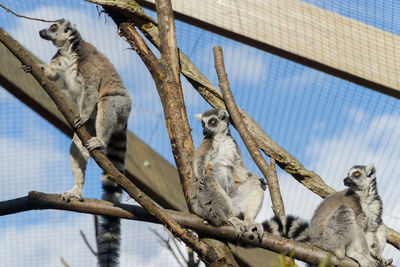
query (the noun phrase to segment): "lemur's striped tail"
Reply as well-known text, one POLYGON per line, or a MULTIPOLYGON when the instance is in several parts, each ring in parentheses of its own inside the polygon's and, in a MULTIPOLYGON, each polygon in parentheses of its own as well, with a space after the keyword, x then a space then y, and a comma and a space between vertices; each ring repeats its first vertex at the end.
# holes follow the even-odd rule
POLYGON ((285 216, 275 216, 269 220, 262 223, 265 232, 271 233, 271 234, 280 236, 297 241, 302 242, 307 242, 310 240, 308 232, 308 222, 305 221, 295 216, 289 215, 285 216))
MULTIPOLYGON (((98 244, 98 260, 101 267, 119 266, 120 235, 120 219, 118 218, 107 216, 101 216, 99 227, 99 234, 97 242, 98 244)), ((114 133, 111 137, 106 149, 105 153, 107 157, 121 173, 125 173, 125 166, 124 164, 126 152, 126 130, 120 132, 114 133)), ((102 182, 103 192, 102 199, 115 203, 119 203, 122 195, 122 189, 108 178, 104 173, 102 176, 102 182)))

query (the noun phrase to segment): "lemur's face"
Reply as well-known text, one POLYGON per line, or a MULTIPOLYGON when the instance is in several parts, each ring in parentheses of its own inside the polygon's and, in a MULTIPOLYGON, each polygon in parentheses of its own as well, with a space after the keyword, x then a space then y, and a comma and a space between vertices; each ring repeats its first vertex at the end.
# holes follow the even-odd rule
POLYGON ((39 31, 39 33, 40 37, 46 40, 52 41, 56 46, 61 46, 67 41, 68 41, 75 29, 73 25, 68 21, 63 19, 59 20, 48 28, 39 31))
POLYGON ((348 173, 348 175, 344 180, 344 184, 349 187, 353 190, 356 191, 360 191, 365 189, 369 187, 371 183, 375 183, 376 173, 375 167, 372 164, 368 166, 356 166, 352 167, 348 173))
POLYGON ((211 138, 219 134, 227 134, 228 132, 229 119, 229 115, 227 111, 222 109, 215 109, 204 112, 203 115, 202 113, 201 120, 203 129, 203 133, 206 138, 211 138))

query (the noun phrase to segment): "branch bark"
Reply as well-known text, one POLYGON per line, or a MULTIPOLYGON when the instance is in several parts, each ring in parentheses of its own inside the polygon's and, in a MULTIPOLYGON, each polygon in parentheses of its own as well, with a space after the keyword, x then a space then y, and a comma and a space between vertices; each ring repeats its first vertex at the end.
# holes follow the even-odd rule
MULTIPOLYGON (((0 216, 12 214, 25 211, 34 210, 52 209, 73 211, 83 213, 110 216, 153 223, 160 223, 160 221, 141 207, 134 205, 129 205, 120 203, 116 205, 113 203, 102 200, 90 199, 86 199, 82 202, 72 198, 69 204, 61 200, 61 196, 57 194, 48 194, 32 191, 27 197, 23 197, 16 199, 0 202, 0 216)), ((312 264, 317 264, 331 254, 315 247, 276 236, 266 233, 261 243, 256 240, 251 240, 246 237, 242 242, 245 245, 264 248, 280 253, 285 253, 288 255, 293 252, 295 258, 312 264)), ((196 215, 170 210, 165 210, 166 214, 183 227, 192 229, 199 233, 210 235, 231 241, 236 242, 235 231, 232 225, 225 225, 220 227, 216 227, 209 224, 204 224, 204 220, 196 215)), ((332 256, 331 264, 341 266, 359 266, 352 260, 347 258, 345 261, 339 261, 332 256)))
POLYGON ((227 76, 228 76, 225 69, 222 48, 218 46, 213 47, 215 67, 219 81, 219 85, 221 89, 225 103, 227 109, 235 126, 247 148, 252 158, 267 180, 270 195, 273 207, 274 214, 278 216, 285 216, 284 206, 277 178, 273 171, 262 156, 252 136, 249 132, 244 124, 232 94, 227 76))
MULTIPOLYGON (((107 159, 102 151, 98 150, 94 150, 89 153, 96 162, 105 172, 109 174, 111 180, 120 186, 134 199, 151 214, 164 224, 165 227, 194 250, 202 259, 206 263, 214 262, 217 257, 215 250, 211 248, 205 243, 200 241, 193 233, 183 229, 162 210, 155 205, 141 190, 115 168, 111 162, 107 159)), ((71 109, 67 104, 61 94, 53 84, 48 79, 44 74, 39 67, 22 48, 18 43, 0 27, 0 41, 20 60, 23 65, 32 66, 31 74, 39 83, 52 99, 71 127, 76 117, 71 109)), ((75 131, 84 145, 89 140, 90 136, 85 127, 81 127, 75 131)))
MULTIPOLYGON (((299 161, 269 137, 267 133, 244 111, 240 110, 243 120, 258 146, 267 156, 274 159, 278 166, 290 174, 299 182, 311 191, 323 198, 336 191, 326 184, 318 174, 305 168, 299 161)), ((139 4, 131 0, 85 0, 88 2, 98 4, 117 12, 126 19, 132 21, 135 25, 157 49, 160 49, 160 41, 157 23, 143 11, 139 4)), ((182 73, 185 77, 206 101, 215 108, 226 108, 221 93, 197 68, 183 52, 179 49, 179 56, 182 73)), ((388 243, 400 250, 400 233, 386 226, 388 234, 388 243)))

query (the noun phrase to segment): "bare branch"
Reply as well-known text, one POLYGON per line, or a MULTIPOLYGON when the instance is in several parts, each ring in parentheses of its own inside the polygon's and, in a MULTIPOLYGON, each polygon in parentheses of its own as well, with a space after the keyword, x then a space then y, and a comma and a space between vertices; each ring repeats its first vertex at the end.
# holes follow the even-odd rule
POLYGON ((80 229, 80 233, 85 243, 93 255, 97 257, 98 256, 97 252, 94 251, 94 250, 89 243, 83 231, 81 230, 80 229))
POLYGON ((18 17, 27 19, 32 20, 44 22, 55 22, 58 20, 47 20, 35 18, 29 17, 22 15, 16 13, 8 8, 2 4, 0 2, 0 7, 1 7, 7 11, 7 12, 11 13, 16 16, 18 17))
POLYGON ((70 267, 67 263, 63 258, 62 256, 60 259, 61 263, 65 266, 63 267, 70 267))
POLYGON ((247 148, 252 158, 267 180, 274 213, 278 216, 285 215, 284 207, 278 181, 273 171, 262 156, 252 136, 249 132, 244 124, 241 116, 237 107, 230 88, 224 64, 222 48, 218 46, 213 47, 215 67, 218 77, 221 90, 224 98, 225 104, 233 122, 247 148))
MULTIPOLYGON (((73 197, 69 203, 62 201, 60 194, 47 194, 31 191, 28 196, 16 199, 0 202, 0 216, 10 214, 31 210, 40 209, 51 209, 66 210, 85 213, 117 217, 124 219, 137 220, 153 223, 160 223, 160 221, 145 210, 139 206, 123 204, 116 204, 102 200, 86 199, 82 202, 73 197)), ((330 254, 318 248, 308 245, 265 233, 261 243, 256 240, 251 240, 246 236, 240 243, 250 246, 263 248, 288 255, 294 254, 294 258, 313 264, 317 264, 330 254)), ((164 210, 166 214, 179 224, 182 227, 192 229, 200 234, 215 236, 232 242, 236 242, 236 234, 233 226, 229 224, 220 227, 216 227, 209 224, 205 224, 203 219, 195 215, 171 210, 164 210)), ((344 266, 359 266, 353 260, 347 259, 343 261, 339 261, 333 257, 331 263, 335 265, 344 266)))
MULTIPOLYGON (((179 266, 184 267, 184 266, 181 262, 179 258, 171 246, 169 242, 169 239, 165 239, 154 229, 150 229, 159 239, 161 242, 161 244, 165 245, 165 247, 169 250, 176 260, 179 265, 179 266)), ((184 260, 185 260, 183 256, 182 258, 184 260)), ((180 253, 179 247, 178 250, 180 253)), ((172 240, 174 240, 173 238, 172 240)))

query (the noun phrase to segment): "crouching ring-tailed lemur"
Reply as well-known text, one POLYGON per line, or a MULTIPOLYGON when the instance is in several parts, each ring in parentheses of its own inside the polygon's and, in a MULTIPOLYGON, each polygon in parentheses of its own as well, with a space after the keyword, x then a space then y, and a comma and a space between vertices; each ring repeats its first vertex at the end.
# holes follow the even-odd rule
POLYGON ((391 265, 393 259, 383 259, 382 252, 386 243, 386 230, 382 220, 382 202, 377 190, 376 181, 376 169, 372 164, 368 166, 354 166, 349 170, 348 175, 344 180, 344 184, 349 188, 342 191, 333 193, 324 199, 315 211, 313 216, 309 224, 305 221, 294 216, 290 216, 275 217, 270 220, 263 223, 265 231, 270 233, 313 245, 333 253, 339 259, 343 259, 347 256, 357 261, 360 266, 366 266, 370 267, 391 265))
POLYGON ((189 193, 190 199, 194 213, 205 219, 213 225, 219 226, 225 223, 230 222, 234 227, 236 232, 237 238, 242 238, 246 232, 251 240, 256 236, 261 241, 263 234, 263 229, 261 224, 254 222, 255 217, 261 208, 265 186, 264 182, 257 176, 251 172, 243 165, 241 153, 235 141, 230 134, 229 125, 229 115, 227 111, 222 109, 213 109, 203 113, 201 116, 195 116, 202 121, 204 138, 194 154, 194 176, 191 182, 189 193))
MULTIPOLYGON (((62 198, 67 201, 73 196, 83 201, 82 191, 87 161, 90 155, 89 151, 96 149, 103 149, 107 157, 120 172, 124 174, 125 168, 126 140, 127 122, 131 108, 131 99, 128 92, 115 68, 105 56, 92 45, 84 41, 75 26, 66 20, 62 19, 39 32, 41 38, 51 41, 59 50, 48 65, 41 65, 41 69, 50 80, 56 80, 61 77, 67 87, 71 97, 79 106, 79 117, 74 123, 74 127, 78 128, 84 125, 92 136, 84 147, 75 133, 70 149, 70 161, 75 183, 72 189, 63 194, 62 198)), ((100 266, 118 266, 120 239, 120 221, 116 218, 103 216, 100 224, 98 246, 98 257, 100 266)), ((122 192, 121 188, 111 181, 104 172, 102 179, 103 194, 102 199, 116 203, 120 201, 122 192)))

